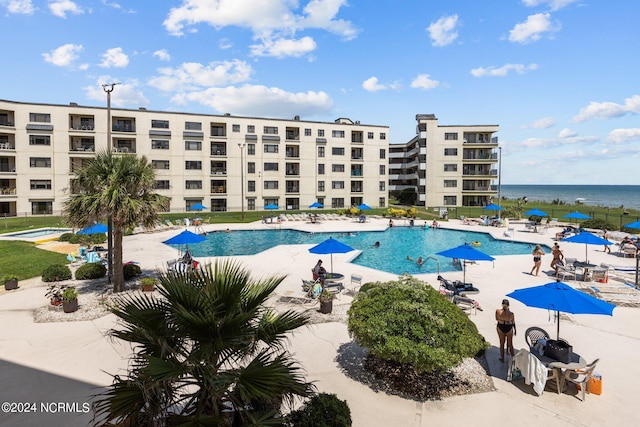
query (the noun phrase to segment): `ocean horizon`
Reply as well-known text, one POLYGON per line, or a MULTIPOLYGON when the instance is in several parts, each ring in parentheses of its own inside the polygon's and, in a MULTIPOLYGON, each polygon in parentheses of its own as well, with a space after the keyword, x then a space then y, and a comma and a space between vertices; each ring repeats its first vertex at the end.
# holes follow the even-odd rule
POLYGON ((502 184, 500 189, 501 197, 505 197, 509 199, 516 199, 526 197, 529 202, 535 201, 552 202, 555 200, 559 200, 567 204, 575 204, 577 200, 584 205, 617 208, 622 207, 630 209, 640 210, 640 185, 537 185, 533 184, 529 185, 508 185, 502 184))

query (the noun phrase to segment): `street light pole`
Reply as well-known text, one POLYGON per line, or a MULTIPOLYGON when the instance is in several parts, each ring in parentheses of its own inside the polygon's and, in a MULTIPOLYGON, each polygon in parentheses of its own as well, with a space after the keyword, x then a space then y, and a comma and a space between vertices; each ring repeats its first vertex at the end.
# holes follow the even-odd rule
MULTIPOLYGON (((112 232, 113 224, 113 220, 111 214, 108 214, 107 223, 108 229, 107 233, 108 243, 108 252, 107 256, 108 272, 108 284, 112 283, 113 275, 113 236, 112 232)), ((107 148, 108 152, 112 152, 111 129, 111 92, 113 92, 115 85, 120 83, 109 83, 101 85, 103 89, 107 94, 107 148)))
POLYGON ((241 174, 241 217, 242 221, 244 221, 245 217, 244 206, 244 159, 243 155, 245 144, 246 143, 238 143, 238 147, 240 148, 241 166, 240 168, 241 174))
MULTIPOLYGON (((499 159, 498 157, 499 162, 498 181, 498 207, 501 207, 501 157, 502 147, 498 146, 499 154, 499 159)), ((498 209, 498 220, 500 220, 501 216, 501 209, 498 209)))

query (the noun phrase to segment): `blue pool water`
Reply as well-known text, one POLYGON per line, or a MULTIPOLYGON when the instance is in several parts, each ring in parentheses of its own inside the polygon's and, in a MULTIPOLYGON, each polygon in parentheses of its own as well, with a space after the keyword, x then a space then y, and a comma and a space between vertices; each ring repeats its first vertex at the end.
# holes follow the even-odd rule
POLYGON ((49 235, 54 234, 69 232, 73 230, 66 228, 62 229, 54 228, 46 228, 48 229, 43 229, 5 234, 4 237, 32 238, 35 238, 49 235))
MULTIPOLYGON (((441 271, 453 271, 457 269, 449 258, 437 256, 434 254, 465 243, 480 242, 475 248, 491 256, 522 254, 531 254, 532 246, 526 243, 497 240, 488 234, 444 229, 396 227, 379 232, 361 232, 352 236, 342 233, 308 233, 290 230, 266 230, 222 232, 210 233, 205 241, 189 246, 194 257, 250 255, 258 253, 278 245, 316 244, 332 237, 362 252, 352 263, 396 274, 410 273, 415 274, 437 272, 438 263, 430 259, 421 267, 414 262, 407 260, 407 255, 413 258, 433 256, 438 259, 441 271), (372 247, 377 240, 381 246, 377 248, 372 247)), ((313 264, 317 256, 310 253, 309 263, 313 264)), ((328 254, 319 258, 329 258, 328 254)))

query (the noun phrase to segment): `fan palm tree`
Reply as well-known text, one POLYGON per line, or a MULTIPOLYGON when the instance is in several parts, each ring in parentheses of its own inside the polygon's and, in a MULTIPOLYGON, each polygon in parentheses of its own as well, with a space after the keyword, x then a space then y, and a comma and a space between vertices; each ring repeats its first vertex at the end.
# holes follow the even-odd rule
POLYGON ((308 397, 314 393, 314 386, 303 379, 302 372, 285 347, 290 332, 308 323, 308 314, 288 310, 278 314, 264 304, 285 276, 274 276, 252 281, 248 271, 234 261, 203 265, 196 270, 159 272, 158 297, 140 293, 119 295, 112 311, 120 320, 119 327, 111 331, 112 336, 130 343, 135 349, 127 375, 123 377, 115 376, 111 387, 99 396, 94 405, 96 423, 105 421, 141 426, 187 425, 199 426, 280 425, 283 419, 278 414, 282 404, 291 404, 295 397, 308 397))
POLYGON ((159 213, 168 207, 168 198, 154 193, 155 172, 145 158, 131 154, 114 154, 110 152, 99 152, 85 167, 78 170, 72 180, 73 192, 64 207, 64 214, 71 225, 81 228, 92 222, 102 218, 110 219, 113 238, 113 268, 114 292, 124 291, 124 282, 122 258, 122 241, 124 229, 138 225, 152 226, 159 221, 159 213))

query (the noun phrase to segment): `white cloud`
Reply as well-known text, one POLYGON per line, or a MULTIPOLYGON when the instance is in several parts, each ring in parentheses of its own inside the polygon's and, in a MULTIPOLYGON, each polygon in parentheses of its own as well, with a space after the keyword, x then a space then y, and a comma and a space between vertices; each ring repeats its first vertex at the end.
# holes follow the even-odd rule
POLYGON ((251 55, 256 56, 264 56, 280 58, 289 57, 299 57, 315 50, 316 44, 312 37, 304 37, 298 40, 292 39, 280 39, 276 40, 270 39, 263 39, 261 44, 254 45, 250 46, 251 50, 251 55))
POLYGON ((535 70, 538 68, 538 64, 533 63, 526 66, 522 64, 506 64, 499 68, 493 67, 483 68, 485 67, 479 67, 471 70, 471 74, 476 77, 496 76, 501 77, 506 76, 510 71, 514 71, 518 74, 523 74, 529 71, 535 70))
POLYGON ((109 84, 115 82, 121 82, 115 86, 111 96, 111 102, 113 106, 127 108, 144 107, 150 105, 150 102, 139 88, 139 84, 137 80, 133 79, 128 81, 121 81, 111 76, 99 76, 95 85, 87 86, 83 88, 88 99, 91 99, 106 104, 106 94, 102 87, 103 84, 109 84))
POLYGON ((553 27, 550 20, 551 15, 548 13, 537 13, 539 14, 530 15, 525 22, 516 24, 509 34, 509 41, 524 44, 539 40, 545 32, 546 33, 553 32, 558 30, 560 26, 553 27))
POLYGON ((554 119, 550 117, 544 117, 533 122, 530 127, 532 128, 539 129, 544 129, 549 128, 555 125, 556 124, 554 119))
POLYGON ((166 49, 163 49, 153 52, 153 56, 156 57, 162 61, 170 61, 171 57, 169 53, 168 53, 166 49))
POLYGON ((640 142, 640 128, 621 128, 619 129, 615 129, 611 131, 607 140, 608 141, 614 143, 624 143, 630 141, 636 141, 640 142))
POLYGON ((451 44, 458 36, 456 29, 458 22, 458 15, 443 16, 438 21, 431 23, 427 29, 432 40, 432 45, 439 47, 451 44))
POLYGON ((535 7, 544 4, 548 4, 552 11, 556 11, 561 9, 579 0, 522 0, 523 4, 528 7, 535 7))
POLYGON ((205 65, 198 63, 183 63, 179 68, 162 68, 158 70, 160 76, 152 78, 149 82, 150 85, 164 91, 184 91, 199 90, 203 88, 214 86, 220 86, 237 83, 245 82, 249 80, 253 71, 250 65, 243 61, 237 60, 232 61, 214 62, 205 65))
POLYGON ((439 81, 431 79, 429 74, 419 74, 411 83, 411 88, 418 88, 427 90, 436 88, 440 85, 439 81))
POLYGON ((240 87, 210 88, 203 91, 179 94, 174 97, 173 102, 183 102, 192 101, 208 106, 221 113, 226 113, 255 116, 291 118, 296 115, 305 116, 323 115, 330 112, 332 105, 332 99, 324 92, 313 92, 315 91, 292 93, 278 88, 259 85, 244 85, 240 87))
POLYGON ((81 8, 74 2, 70 0, 60 0, 56 1, 51 1, 48 6, 52 14, 62 18, 66 18, 66 14, 69 13, 77 15, 85 13, 83 12, 85 11, 81 8))
POLYGON ((376 92, 381 90, 394 89, 400 89, 400 84, 396 82, 391 83, 386 85, 380 84, 377 77, 373 76, 366 80, 362 83, 362 87, 366 90, 370 92, 376 92))
POLYGON ((18 14, 22 14, 29 15, 34 13, 35 9, 33 5, 31 0, 6 0, 1 3, 6 7, 6 8, 9 13, 18 14))
POLYGON ((640 114, 640 95, 635 95, 630 98, 625 99, 625 104, 620 104, 612 102, 591 102, 588 106, 581 109, 578 115, 573 118, 573 122, 580 122, 592 119, 606 119, 623 116, 627 114, 640 114))
POLYGON ((61 67, 69 67, 73 65, 74 61, 78 59, 79 55, 78 55, 83 49, 83 45, 65 44, 55 49, 48 53, 43 53, 42 55, 45 61, 54 65, 61 67))
POLYGON ((100 67, 109 68, 113 67, 120 68, 126 67, 129 63, 129 59, 127 55, 123 52, 121 47, 108 49, 102 56, 103 60, 99 65, 100 67))
POLYGON ((563 139, 576 137, 578 135, 577 132, 574 131, 568 128, 564 128, 559 132, 558 137, 563 139))
POLYGON ((219 48, 225 50, 230 48, 233 47, 233 43, 228 39, 227 38, 223 38, 219 40, 218 45, 219 48))

